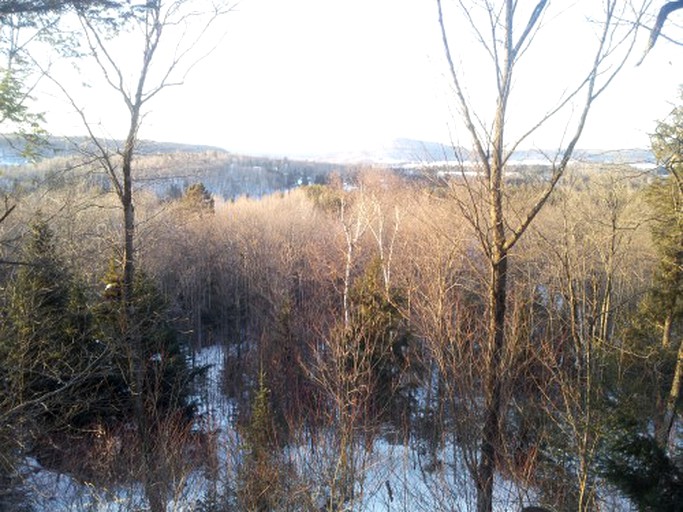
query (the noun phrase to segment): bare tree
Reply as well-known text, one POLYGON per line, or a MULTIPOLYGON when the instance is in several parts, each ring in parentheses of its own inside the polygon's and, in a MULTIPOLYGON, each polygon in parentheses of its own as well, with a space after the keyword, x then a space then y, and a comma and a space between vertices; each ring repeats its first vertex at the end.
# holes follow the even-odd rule
POLYGON ((642 202, 638 201, 633 173, 623 169, 601 169, 592 174, 572 175, 567 184, 557 191, 554 204, 545 211, 523 244, 540 248, 537 258, 541 271, 532 284, 543 291, 536 300, 537 316, 544 318, 537 330, 544 332, 529 347, 544 376, 535 387, 535 392, 544 397, 539 406, 552 425, 553 438, 573 454, 574 465, 561 469, 568 477, 546 494, 559 508, 571 506, 580 511, 593 510, 599 498, 600 484, 596 476, 596 463, 600 446, 604 441, 611 412, 604 399, 610 376, 610 362, 619 359, 618 337, 614 334, 633 310, 642 291, 643 281, 636 278, 632 269, 647 266, 638 248, 647 247, 642 226, 642 202))
POLYGON ((101 17, 93 19, 87 11, 79 10, 78 14, 85 54, 90 56, 104 83, 118 98, 127 113, 127 129, 122 143, 109 141, 99 134, 97 125, 91 120, 74 92, 56 77, 51 77, 81 119, 90 139, 88 155, 108 176, 122 209, 123 233, 121 276, 124 331, 131 356, 130 386, 134 402, 134 410, 147 470, 146 494, 153 512, 165 510, 165 499, 161 482, 155 481, 155 466, 152 440, 147 438, 150 432, 142 393, 145 363, 140 340, 133 321, 135 305, 133 294, 136 270, 136 225, 133 190, 135 156, 138 148, 138 134, 152 100, 168 87, 181 85, 192 68, 214 48, 202 49, 201 42, 230 8, 226 2, 205 2, 198 0, 192 2, 156 0, 149 2, 132 2, 126 5, 126 11, 112 11, 113 18, 101 17), (139 62, 135 65, 130 52, 137 45, 139 62), (113 22, 121 33, 121 37, 117 37, 117 31, 111 31, 113 22), (121 51, 122 38, 126 38, 126 52, 121 51))
MULTIPOLYGON (((501 454, 500 439, 505 416, 502 400, 504 381, 503 357, 507 344, 505 330, 509 264, 512 251, 546 203, 566 169, 587 123, 588 115, 597 98, 606 90, 626 61, 633 47, 638 24, 619 22, 625 19, 642 17, 645 3, 639 7, 615 0, 601 1, 603 13, 585 12, 586 17, 597 14, 602 18, 596 22, 592 55, 588 55, 587 71, 577 77, 575 84, 565 89, 527 128, 519 128, 516 135, 511 136, 515 93, 524 87, 533 88, 534 82, 522 82, 524 58, 538 40, 547 17, 559 17, 573 10, 565 6, 557 11, 549 0, 540 0, 526 10, 513 0, 474 2, 459 0, 454 3, 465 26, 449 32, 443 1, 437 0, 440 28, 451 81, 459 114, 472 145, 476 176, 469 176, 463 163, 459 183, 468 191, 458 203, 475 232, 489 266, 487 291, 488 301, 488 334, 483 346, 485 358, 482 389, 484 414, 478 467, 473 475, 477 489, 477 508, 479 512, 491 512, 493 503, 493 479, 497 457, 501 454), (547 179, 525 206, 511 207, 505 174, 512 154, 532 137, 563 118, 568 140, 560 139, 560 149, 549 158, 547 179), (465 58, 464 54, 454 53, 453 37, 462 33, 471 34, 488 61, 492 83, 490 100, 492 109, 479 106, 469 94, 463 69, 456 57, 465 58), (572 111, 578 112, 578 116, 563 116, 572 111)), ((530 79, 537 80, 535 73, 530 79)))

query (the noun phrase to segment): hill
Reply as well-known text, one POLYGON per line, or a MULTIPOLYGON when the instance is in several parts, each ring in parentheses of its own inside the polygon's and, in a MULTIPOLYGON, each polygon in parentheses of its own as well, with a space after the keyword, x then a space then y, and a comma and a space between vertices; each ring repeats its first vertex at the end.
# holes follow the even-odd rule
MULTIPOLYGON (((348 150, 298 153, 289 155, 271 155, 264 153, 255 156, 275 160, 290 159, 298 161, 320 162, 348 165, 382 165, 390 167, 417 166, 424 164, 466 162, 474 160, 471 150, 445 143, 405 138, 398 138, 393 140, 348 150)), ((650 150, 643 148, 633 148, 614 150, 592 149, 579 149, 575 151, 574 160, 585 163, 621 163, 635 165, 654 164, 655 160, 650 150)), ((81 136, 73 137, 55 137, 51 136, 46 138, 44 146, 40 148, 39 155, 43 158, 74 155, 93 151, 94 147, 89 138, 81 136)), ((190 154, 213 152, 226 154, 230 152, 224 148, 214 146, 143 140, 139 143, 139 154, 144 155, 183 153, 190 154)), ((0 138, 0 165, 17 165, 26 161, 22 154, 25 143, 15 136, 5 135, 0 138)), ((548 164, 556 155, 556 151, 540 149, 517 150, 511 159, 511 164, 548 164)), ((122 144, 115 141, 106 141, 111 145, 122 144)))
MULTIPOLYGON (((423 165, 466 163, 476 160, 473 152, 465 148, 438 142, 403 138, 399 138, 388 142, 371 145, 365 148, 346 151, 302 154, 298 156, 306 159, 349 164, 367 164, 384 165, 392 167, 416 167, 423 165)), ((601 164, 653 165, 656 159, 648 149, 636 148, 634 149, 606 150, 600 149, 579 149, 575 151, 573 160, 584 163, 601 164)), ((509 161, 513 165, 547 165, 558 155, 556 150, 533 149, 517 150, 509 161)))
MULTIPOLYGON (((52 158, 58 156, 69 156, 93 152, 95 147, 90 138, 84 136, 66 137, 48 136, 43 140, 43 144, 36 149, 37 157, 42 158, 52 158)), ((139 144, 139 154, 147 155, 152 154, 188 153, 201 153, 209 151, 227 153, 225 149, 213 146, 141 140, 139 144)), ((0 165, 18 165, 28 162, 25 157, 26 147, 25 141, 16 135, 0 134, 0 165)), ((107 140, 106 144, 113 147, 120 146, 122 142, 107 140)))

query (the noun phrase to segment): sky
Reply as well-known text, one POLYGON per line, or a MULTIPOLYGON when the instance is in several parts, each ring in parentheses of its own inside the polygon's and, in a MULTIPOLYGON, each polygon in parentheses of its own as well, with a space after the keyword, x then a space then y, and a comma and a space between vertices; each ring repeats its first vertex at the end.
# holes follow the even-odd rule
MULTIPOLYGON (((294 156, 381 147, 397 137, 469 145, 469 140, 459 121, 441 39, 435 0, 241 0, 218 28, 223 37, 217 48, 194 68, 182 86, 166 89, 152 101, 139 136, 147 139, 218 146, 234 152, 294 156)), ((649 146, 649 135, 677 101, 683 60, 683 48, 662 39, 639 67, 635 65, 644 50, 648 33, 643 32, 622 72, 595 104, 579 146, 583 148, 613 149, 649 146)), ((562 0, 562 9, 546 13, 534 47, 525 55, 516 78, 510 110, 511 137, 522 132, 581 77, 595 42, 596 24, 586 19, 596 0, 562 0)), ((494 83, 482 64, 486 58, 472 42, 462 14, 452 9, 444 11, 458 67, 462 72, 467 92, 485 123, 492 104, 489 94, 494 83)), ((103 85, 95 81, 76 96, 88 105, 86 110, 110 136, 118 136, 113 119, 125 126, 125 114, 116 96, 103 94, 103 85)), ((80 120, 69 114, 69 105, 54 91, 44 96, 49 129, 54 132, 73 135, 83 132, 80 120)), ((523 144, 550 150, 567 138, 565 131, 577 114, 576 108, 523 144)), ((683 12, 673 14, 664 34, 676 35, 676 23, 683 23, 683 12)), ((97 75, 97 69, 83 67, 78 79, 97 75)))

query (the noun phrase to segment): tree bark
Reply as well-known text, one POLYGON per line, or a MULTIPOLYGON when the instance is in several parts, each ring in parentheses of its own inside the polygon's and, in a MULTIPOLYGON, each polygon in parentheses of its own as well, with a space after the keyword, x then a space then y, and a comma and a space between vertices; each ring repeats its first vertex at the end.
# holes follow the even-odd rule
POLYGON ((673 310, 669 310, 665 319, 663 327, 662 342, 662 347, 665 348, 669 347, 671 342, 671 334, 674 314, 673 310))
POLYGON ((673 427, 676 414, 676 406, 680 396, 681 386, 683 379, 683 339, 679 344, 679 348, 677 354, 677 360, 671 386, 667 400, 662 423, 657 435, 657 441, 659 445, 668 451, 669 449, 669 441, 673 427))
POLYGON ((477 478, 477 512, 488 512, 492 511, 493 482, 496 466, 496 456, 499 447, 501 434, 501 408, 503 381, 502 376, 503 372, 502 363, 505 342, 504 329, 506 310, 507 282, 507 255, 503 253, 497 261, 492 262, 490 279, 491 285, 489 291, 489 305, 490 311, 488 349, 484 387, 484 420, 480 459, 477 478))
POLYGON ((489 211, 490 225, 494 227, 489 250, 490 256, 489 298, 489 325, 487 345, 487 357, 484 387, 484 419, 479 466, 477 470, 477 512, 491 512, 493 501, 493 483, 501 431, 502 371, 501 363, 505 346, 505 324, 507 289, 507 256, 503 201, 504 139, 507 105, 512 77, 512 65, 514 61, 512 42, 512 28, 513 0, 506 0, 506 34, 504 60, 500 73, 499 93, 493 130, 492 154, 488 177, 489 211))

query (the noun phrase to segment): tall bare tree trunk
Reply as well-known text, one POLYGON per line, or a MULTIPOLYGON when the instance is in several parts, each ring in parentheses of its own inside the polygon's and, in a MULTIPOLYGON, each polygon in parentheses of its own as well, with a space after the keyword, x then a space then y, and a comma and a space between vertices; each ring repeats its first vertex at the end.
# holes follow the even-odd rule
MULTIPOLYGON (((465 199, 456 198, 457 204, 474 231, 489 264, 488 289, 488 333, 482 342, 485 355, 481 394, 483 401, 483 427, 481 432, 479 460, 472 474, 477 490, 477 512, 491 512, 493 505, 493 482, 505 416, 502 399, 505 383, 504 353, 506 349, 505 326, 509 253, 542 209, 564 173, 585 126, 588 114, 594 101, 606 88, 625 63, 635 40, 635 28, 625 28, 625 34, 615 35, 622 25, 615 22, 627 12, 638 17, 643 13, 630 5, 621 12, 622 3, 617 0, 607 0, 602 4, 605 18, 589 72, 578 80, 578 85, 568 93, 567 84, 563 84, 559 100, 530 124, 530 129, 507 142, 508 106, 512 92, 515 66, 533 43, 543 16, 550 7, 548 0, 524 3, 511 0, 478 2, 461 0, 453 3, 461 12, 460 20, 470 25, 476 45, 480 46, 484 60, 489 59, 492 80, 495 85, 491 98, 496 103, 490 120, 484 110, 478 110, 466 85, 465 66, 453 57, 444 18, 443 0, 436 0, 442 40, 456 102, 464 127, 471 140, 479 176, 472 178, 462 165, 460 181, 466 190, 465 199), (558 149, 554 157, 549 159, 550 175, 534 199, 519 210, 506 208, 507 194, 503 173, 512 154, 530 135, 539 131, 560 113, 572 110, 574 102, 580 106, 574 121, 567 121, 568 133, 573 133, 558 149), (614 58, 616 47, 624 43, 625 51, 618 57, 614 58)), ((457 37, 464 33, 459 26, 453 33, 457 37)))
POLYGON ((505 341, 504 329, 506 310, 507 284, 507 257, 504 253, 498 261, 492 262, 490 274, 491 285, 489 291, 489 334, 484 389, 484 420, 480 459, 477 479, 477 512, 488 512, 492 511, 493 482, 496 465, 496 455, 499 451, 499 447, 501 436, 501 409, 503 385, 503 373, 502 363, 505 341))
MULTIPOLYGON (((489 287, 488 291, 489 325, 487 345, 487 357, 484 390, 484 421, 477 481, 477 512, 488 512, 492 511, 493 481, 501 433, 501 422, 502 380, 504 372, 501 364, 506 341, 505 334, 506 303, 507 295, 507 255, 503 205, 504 136, 508 98, 512 72, 512 30, 506 31, 504 63, 501 67, 501 80, 493 131, 491 163, 487 173, 490 224, 493 228, 492 240, 488 249, 490 265, 489 287)), ((506 0, 506 26, 512 26, 513 0, 506 0)))
MULTIPOLYGON (((190 48, 177 54, 167 66, 166 73, 153 85, 149 86, 150 71, 165 30, 176 23, 199 15, 199 12, 183 12, 181 8, 183 3, 178 0, 148 2, 142 10, 133 11, 132 19, 138 26, 143 34, 140 66, 129 89, 124 80, 126 62, 116 62, 109 50, 108 41, 101 33, 101 29, 81 14, 81 21, 92 54, 109 84, 121 97, 129 112, 128 132, 120 154, 121 160, 120 174, 117 170, 116 160, 102 145, 86 123, 94 143, 102 152, 102 160, 110 176, 122 207, 124 230, 122 275, 124 337, 129 353, 129 374, 134 414, 143 462, 143 474, 145 491, 151 512, 164 512, 166 508, 165 482, 157 446, 156 418, 146 402, 144 387, 146 360, 142 337, 136 322, 136 309, 134 293, 136 273, 135 235, 135 216, 133 198, 133 163, 144 109, 149 101, 166 87, 183 83, 170 78, 178 71, 181 60, 189 55, 190 48)), ((218 16, 226 12, 216 3, 212 8, 205 29, 209 27, 218 16)), ((195 45, 199 39, 194 39, 189 45, 195 45)), ((86 120, 81 109, 81 116, 86 120)))

